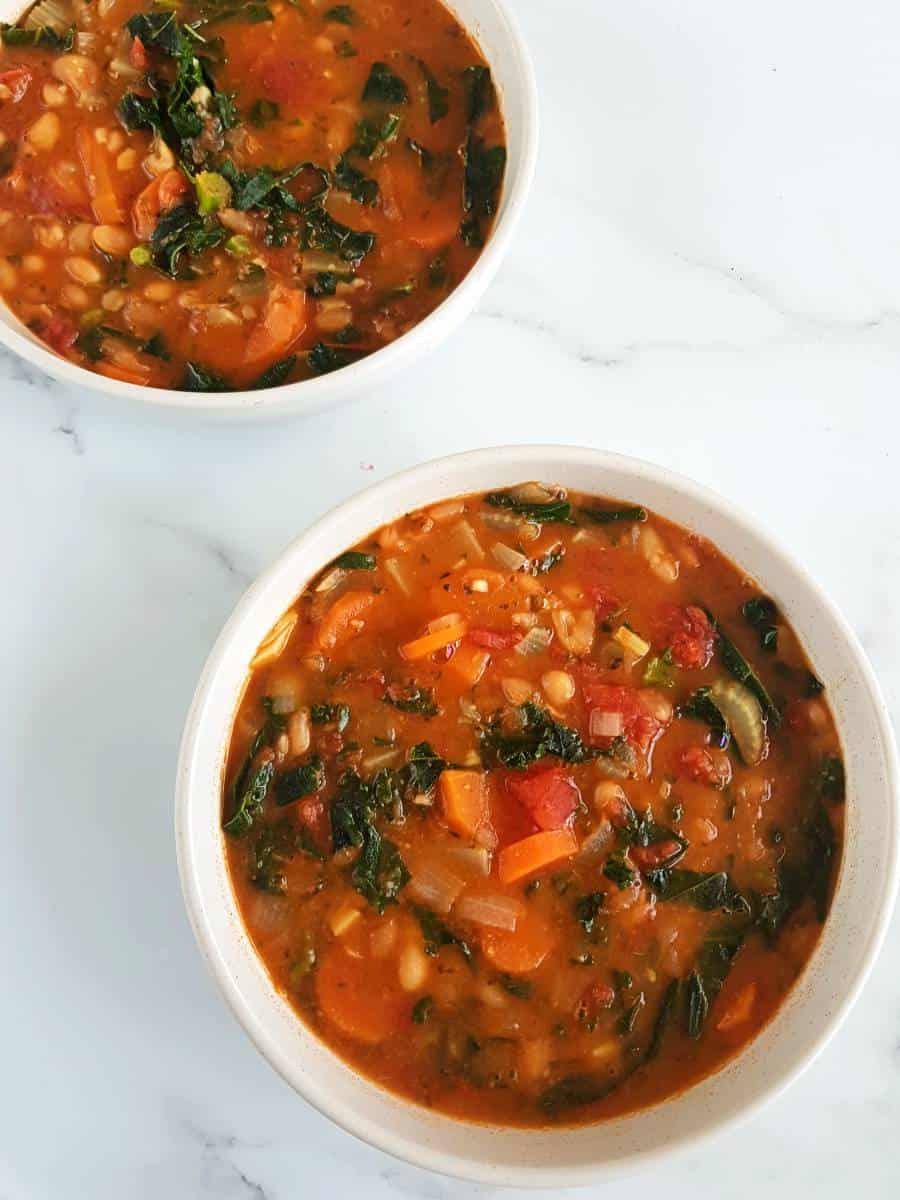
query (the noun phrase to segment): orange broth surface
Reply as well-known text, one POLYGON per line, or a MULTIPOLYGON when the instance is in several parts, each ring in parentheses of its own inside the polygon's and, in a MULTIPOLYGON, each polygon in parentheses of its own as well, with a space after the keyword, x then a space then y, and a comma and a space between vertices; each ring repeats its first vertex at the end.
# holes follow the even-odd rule
POLYGON ((329 372, 385 346, 432 312, 468 273, 490 231, 505 171, 505 137, 489 70, 470 36, 437 0, 361 0, 337 5, 317 0, 187 0, 164 7, 134 0, 43 0, 17 27, 3 29, 0 50, 0 293, 18 317, 57 353, 101 374, 137 384, 202 391, 271 386, 329 372))
POLYGON ((794 633, 769 599, 709 542, 641 508, 527 483, 510 491, 444 501, 378 530, 314 579, 260 646, 236 716, 224 780, 223 823, 231 877, 243 919, 269 975, 305 1023, 355 1068, 398 1094, 456 1117, 512 1125, 597 1121, 661 1100, 716 1070, 753 1037, 778 1008, 814 950, 830 900, 842 840, 844 775, 833 717, 794 633))

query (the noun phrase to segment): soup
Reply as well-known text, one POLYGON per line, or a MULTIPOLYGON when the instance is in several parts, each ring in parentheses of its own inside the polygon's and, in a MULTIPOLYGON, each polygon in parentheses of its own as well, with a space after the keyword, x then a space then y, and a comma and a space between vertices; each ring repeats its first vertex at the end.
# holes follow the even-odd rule
POLYGON ((405 1097, 457 1117, 515 1125, 597 1121, 658 1101, 718 1069, 772 1016, 809 959, 828 910, 842 840, 844 776, 838 738, 822 685, 777 606, 709 542, 639 507, 527 483, 515 489, 443 501, 380 529, 324 569, 260 644, 236 715, 224 778, 223 825, 231 880, 246 927, 271 978, 305 1023, 357 1070, 405 1097))
POLYGON ((385 346, 426 317, 464 279, 489 235, 505 168, 504 132, 489 69, 464 29, 437 0, 354 0, 353 4, 283 0, 193 0, 149 8, 132 0, 43 0, 17 27, 3 26, 0 59, 0 293, 15 314, 56 353, 100 374, 136 384, 201 391, 273 386, 332 371, 385 346))

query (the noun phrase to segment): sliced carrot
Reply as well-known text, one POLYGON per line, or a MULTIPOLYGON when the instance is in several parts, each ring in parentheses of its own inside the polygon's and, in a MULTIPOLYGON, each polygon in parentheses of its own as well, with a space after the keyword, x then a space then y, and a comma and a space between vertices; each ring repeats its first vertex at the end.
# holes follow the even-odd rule
POLYGON ((155 178, 139 193, 132 206, 132 221, 136 236, 142 241, 148 240, 155 230, 160 214, 175 207, 193 191, 191 184, 180 171, 172 169, 155 178))
POLYGON ((110 378, 142 386, 147 384, 150 378, 150 369, 141 371, 136 368, 132 369, 121 367, 109 362, 99 361, 92 365, 92 369, 110 378))
POLYGON ((480 681, 491 661, 491 657, 488 651, 475 646, 468 646, 464 645, 459 647, 447 664, 447 668, 455 674, 466 688, 472 688, 480 681))
POLYGON ((498 857, 498 870, 500 882, 511 883, 549 867, 559 861, 572 856, 578 849, 578 840, 570 828, 543 831, 529 836, 503 848, 498 857))
POLYGON ((245 365, 259 368, 273 363, 284 356, 305 330, 307 323, 307 303, 305 294, 279 284, 271 288, 263 313, 248 339, 244 357, 245 365))
POLYGON ((352 957, 341 947, 333 946, 320 957, 316 970, 315 984, 317 1000, 323 1014, 344 1033, 362 1042, 373 1044, 384 1041, 398 1033, 403 1025, 403 998, 385 986, 379 986, 373 990, 372 963, 368 957, 352 957))
POLYGON ((332 605, 323 618, 316 635, 317 645, 324 650, 331 651, 348 636, 352 622, 361 618, 372 606, 377 598, 377 593, 353 590, 345 593, 332 605))
POLYGON ((443 771, 440 780, 440 790, 444 816, 449 827, 460 835, 473 838, 489 823, 489 808, 486 778, 482 772, 471 770, 451 770, 443 771))
POLYGON ((555 947, 557 939, 554 929, 542 915, 529 909, 524 917, 520 919, 514 932, 494 929, 487 930, 482 934, 481 943, 484 953, 500 970, 516 974, 535 970, 555 947))
POLYGON ((449 645, 460 640, 465 636, 468 627, 466 621, 459 621, 426 634, 419 638, 403 644, 399 648, 401 655, 408 660, 425 658, 449 645))
POLYGON ((716 1025, 716 1029, 721 1032, 728 1032, 747 1022, 751 1015, 757 998, 757 986, 755 982, 751 982, 737 992, 730 1002, 716 1025))
POLYGON ((457 200, 431 198, 426 190, 421 169, 412 159, 405 161, 396 158, 381 167, 379 178, 383 201, 383 209, 389 220, 403 221, 402 235, 426 250, 434 250, 446 245, 456 237, 461 219, 457 200))
POLYGON ((124 208, 116 192, 114 174, 106 147, 97 142, 92 130, 82 126, 76 131, 76 143, 87 183, 95 219, 98 223, 111 224, 119 224, 125 219, 124 208))

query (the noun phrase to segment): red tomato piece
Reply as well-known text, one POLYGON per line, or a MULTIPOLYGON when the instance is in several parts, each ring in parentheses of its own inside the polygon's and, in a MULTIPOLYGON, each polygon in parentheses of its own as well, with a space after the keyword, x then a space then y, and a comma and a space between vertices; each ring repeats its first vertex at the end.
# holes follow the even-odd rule
POLYGON ((609 589, 598 585, 587 589, 587 593, 592 602, 598 622, 606 621, 615 613, 622 609, 622 602, 609 589))
POLYGON ((639 870, 644 871, 655 869, 664 865, 681 852, 683 848, 682 843, 675 839, 668 839, 646 846, 632 846, 628 852, 629 857, 639 870))
POLYGON ((309 797, 301 801, 297 808, 297 818, 300 824, 309 831, 317 847, 324 850, 330 843, 330 824, 324 802, 317 798, 309 797))
POLYGON ((78 335, 78 328, 70 318, 60 313, 55 313, 43 326, 40 331, 41 338, 59 354, 64 354, 74 343, 78 335))
MULTIPOLYGON (((582 670, 582 685, 585 705, 589 714, 595 710, 606 713, 620 713, 622 717, 622 731, 626 739, 635 747, 646 753, 664 727, 662 722, 648 712, 637 689, 627 686, 606 684, 598 680, 587 665, 582 670)), ((613 741, 613 737, 588 734, 590 740, 596 745, 607 746, 613 741)))
POLYGON ((714 651, 717 635, 709 619, 703 610, 695 606, 681 607, 666 604, 660 615, 658 638, 659 644, 670 648, 674 662, 681 668, 699 670, 708 666, 714 651))
POLYGON ((28 89, 32 77, 30 72, 25 68, 19 67, 0 73, 0 85, 8 90, 14 103, 21 101, 28 89))
POLYGON ((724 788, 730 782, 731 772, 728 760, 724 758, 717 760, 708 749, 694 746, 685 748, 680 751, 676 761, 676 769, 680 777, 720 789, 724 788))
POLYGON ((540 830, 559 830, 569 823, 580 800, 580 792, 570 775, 562 767, 546 767, 539 764, 523 772, 507 777, 507 786, 512 796, 522 805, 540 830))
POLYGON ((578 1002, 575 1013, 576 1019, 581 1020, 588 1020, 595 1019, 601 1011, 611 1008, 615 1000, 615 990, 611 985, 596 981, 587 987, 578 1002))
POLYGON ((129 63, 138 70, 145 71, 149 66, 149 57, 146 49, 143 43, 139 37, 134 37, 129 52, 129 63))
POLYGON ((319 69, 308 59, 297 54, 284 51, 271 51, 259 58, 251 70, 259 82, 265 97, 275 101, 291 112, 308 109, 325 98, 324 80, 319 69))
POLYGON ((469 641, 483 648, 497 650, 505 650, 515 647, 522 639, 522 635, 516 630, 503 631, 484 628, 473 628, 468 631, 467 636, 469 641))

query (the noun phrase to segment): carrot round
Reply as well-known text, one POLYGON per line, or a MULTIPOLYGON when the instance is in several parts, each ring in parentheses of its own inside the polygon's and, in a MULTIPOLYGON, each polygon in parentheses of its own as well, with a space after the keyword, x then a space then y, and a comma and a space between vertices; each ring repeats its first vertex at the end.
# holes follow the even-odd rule
POLYGON ((489 822, 489 807, 485 776, 480 772, 472 770, 445 770, 440 777, 440 788, 444 817, 449 827, 455 832, 466 837, 474 838, 481 828, 489 822))
POLYGON ((330 651, 346 638, 350 630, 351 622, 361 618, 371 607, 376 599, 376 593, 356 590, 345 592, 326 613, 318 629, 316 638, 319 648, 330 651))
POLYGON ((565 828, 536 833, 503 848, 498 857, 498 872, 501 883, 514 882, 572 856, 578 849, 578 841, 572 830, 565 828))
POLYGON ((484 953, 498 969, 515 974, 536 970, 555 946, 557 938, 554 929, 543 916, 536 912, 529 911, 518 922, 514 932, 491 929, 482 934, 481 943, 484 953))
POLYGON ((419 638, 403 644, 399 647, 401 655, 408 660, 412 660, 424 658, 449 645, 460 640, 465 636, 468 627, 466 621, 460 621, 426 634, 419 638))
POLYGON ((373 986, 373 965, 369 959, 351 957, 340 946, 333 946, 320 958, 316 971, 315 987, 317 1000, 323 1015, 343 1032, 356 1040, 370 1044, 381 1042, 397 1033, 402 1026, 403 998, 381 986, 373 986))

